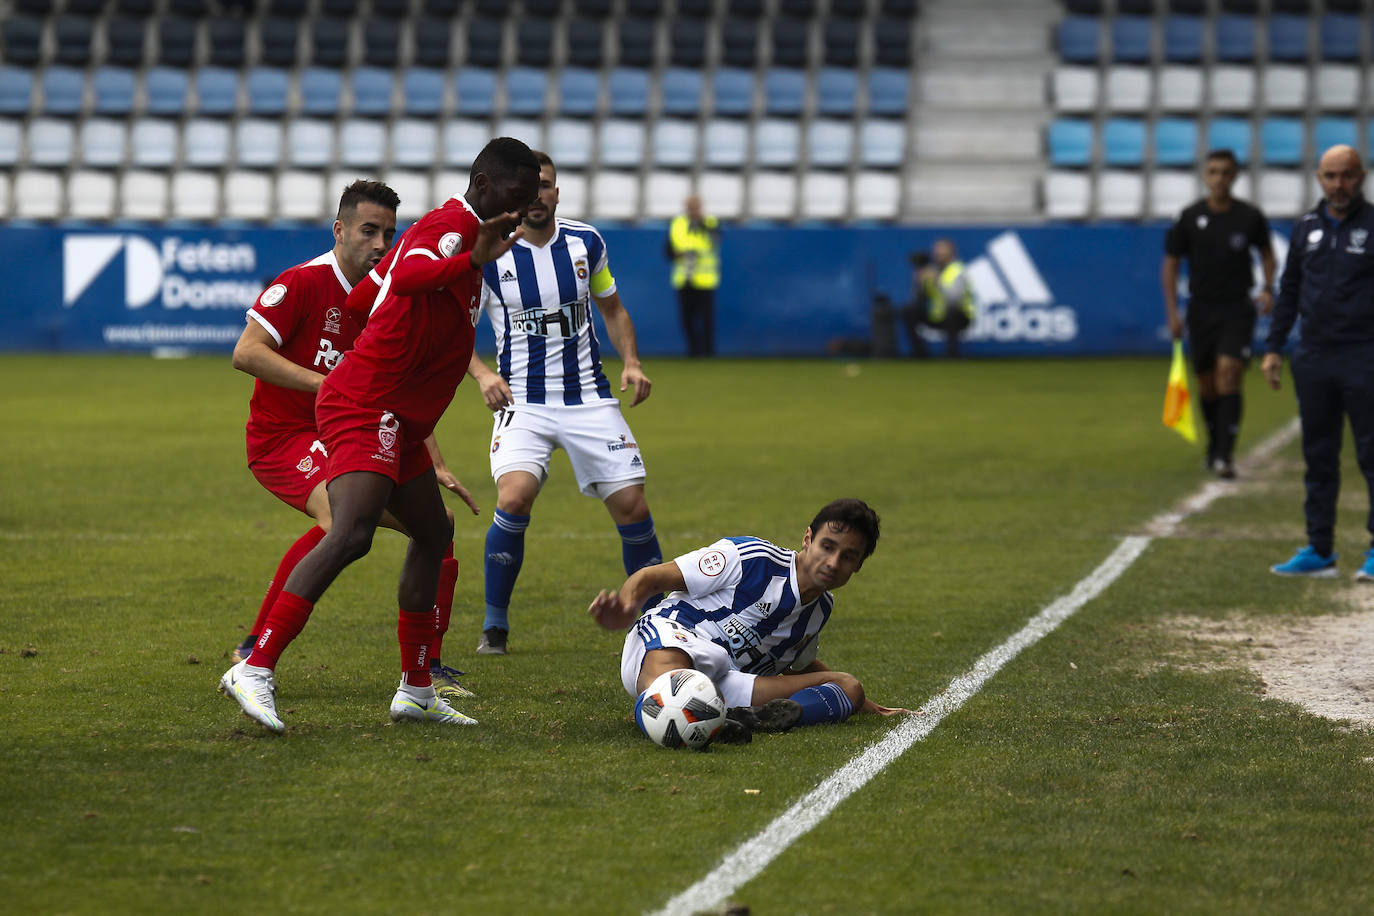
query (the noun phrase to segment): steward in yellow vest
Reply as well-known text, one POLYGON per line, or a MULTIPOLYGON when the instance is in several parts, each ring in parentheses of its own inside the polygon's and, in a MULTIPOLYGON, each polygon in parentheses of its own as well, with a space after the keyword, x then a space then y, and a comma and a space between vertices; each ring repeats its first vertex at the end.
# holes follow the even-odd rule
POLYGON ((682 324, 687 342, 689 356, 709 356, 714 354, 715 318, 715 291, 720 286, 719 222, 715 217, 703 214, 700 198, 692 194, 685 202, 685 213, 674 218, 670 224, 666 252, 672 263, 672 285, 677 290, 682 324))

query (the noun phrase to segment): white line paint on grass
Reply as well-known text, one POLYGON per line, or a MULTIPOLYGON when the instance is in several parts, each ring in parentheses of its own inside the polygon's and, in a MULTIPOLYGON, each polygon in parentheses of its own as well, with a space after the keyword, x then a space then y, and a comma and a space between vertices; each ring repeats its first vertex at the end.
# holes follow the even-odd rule
MULTIPOLYGON (((921 714, 904 721, 809 792, 755 836, 727 854, 714 870, 666 903, 656 916, 686 916, 719 907, 732 893, 759 874, 788 847, 827 817, 837 806, 931 732, 948 715, 959 709, 994 675, 1021 652, 1044 638, 1075 612, 1102 593, 1132 565, 1156 537, 1172 533, 1180 523, 1231 490, 1233 485, 1213 482, 1183 500, 1177 508, 1153 518, 1147 527, 1151 534, 1129 536, 1067 596, 1059 598, 1036 614, 1020 631, 976 661, 972 667, 919 709, 921 714)), ((1299 427, 1295 420, 1260 443, 1240 466, 1242 471, 1271 456, 1295 436, 1299 427)))

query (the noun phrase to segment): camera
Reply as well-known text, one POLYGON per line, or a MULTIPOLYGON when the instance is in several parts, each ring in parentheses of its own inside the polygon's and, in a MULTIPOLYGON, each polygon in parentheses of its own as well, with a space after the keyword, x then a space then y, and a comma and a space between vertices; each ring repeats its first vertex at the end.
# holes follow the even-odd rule
POLYGON ((913 267, 920 269, 924 268, 930 265, 932 259, 929 251, 916 251, 909 254, 909 260, 913 267))

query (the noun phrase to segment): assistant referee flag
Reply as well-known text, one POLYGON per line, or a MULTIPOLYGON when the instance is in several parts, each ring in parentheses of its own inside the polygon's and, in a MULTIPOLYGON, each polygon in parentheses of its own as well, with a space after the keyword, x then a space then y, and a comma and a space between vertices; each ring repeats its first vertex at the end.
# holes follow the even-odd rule
POLYGON ((1163 424, 1173 429, 1191 443, 1197 442, 1197 435, 1190 398, 1186 368, 1181 341, 1176 339, 1173 343, 1173 356, 1167 384, 1163 408, 1163 424))

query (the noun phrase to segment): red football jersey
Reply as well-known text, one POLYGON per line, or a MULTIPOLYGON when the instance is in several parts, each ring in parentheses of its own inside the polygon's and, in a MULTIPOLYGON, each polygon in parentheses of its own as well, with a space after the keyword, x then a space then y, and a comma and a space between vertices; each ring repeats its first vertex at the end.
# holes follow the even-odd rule
MULTIPOLYGON (((481 272, 467 263, 482 220, 462 197, 454 197, 413 224, 374 272, 382 279, 364 328, 337 371, 330 374, 324 385, 356 404, 391 410, 402 422, 408 437, 418 440, 427 437, 452 399, 470 363, 480 309, 481 272)), ((357 310, 359 295, 366 295, 376 285, 364 280, 349 305, 357 310)))
MULTIPOLYGON (((278 353, 300 366, 325 375, 333 370, 346 350, 352 347, 361 327, 344 306, 351 288, 331 250, 308 262, 292 267, 278 276, 247 312, 247 318, 265 328, 278 344, 278 353)), ((315 429, 314 393, 280 387, 256 379, 246 431, 248 459, 251 463, 268 450, 269 443, 278 436, 315 429)))

